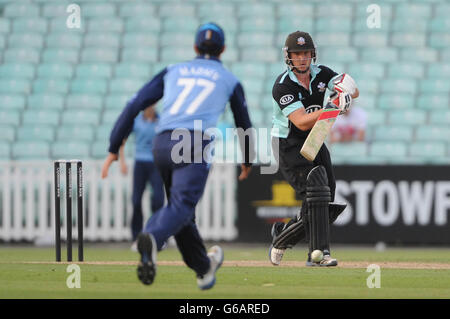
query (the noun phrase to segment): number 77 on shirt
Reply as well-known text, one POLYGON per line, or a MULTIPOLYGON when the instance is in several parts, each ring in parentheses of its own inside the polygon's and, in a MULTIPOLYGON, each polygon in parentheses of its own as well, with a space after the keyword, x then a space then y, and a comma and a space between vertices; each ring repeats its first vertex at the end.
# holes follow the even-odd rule
POLYGON ((333 107, 331 103, 329 103, 323 108, 322 112, 308 135, 300 151, 301 155, 309 161, 314 161, 328 134, 331 128, 340 112, 340 110, 333 107))

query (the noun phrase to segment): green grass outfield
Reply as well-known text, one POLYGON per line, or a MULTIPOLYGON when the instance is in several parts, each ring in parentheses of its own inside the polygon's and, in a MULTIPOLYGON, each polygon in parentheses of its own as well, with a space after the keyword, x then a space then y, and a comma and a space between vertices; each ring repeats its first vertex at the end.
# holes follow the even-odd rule
MULTIPOLYGON (((217 273, 217 285, 209 291, 201 291, 197 288, 194 272, 181 263, 181 256, 175 248, 170 248, 158 254, 158 263, 157 276, 153 285, 145 286, 138 281, 136 274, 136 265, 139 255, 130 251, 128 245, 99 245, 87 244, 85 248, 85 263, 74 262, 81 267, 81 289, 69 289, 65 283, 71 273, 67 272, 68 263, 58 264, 54 262, 54 249, 29 246, 0 246, 0 298, 186 298, 199 298, 203 299, 222 298, 228 299, 241 298, 267 299, 282 298, 450 298, 450 249, 411 249, 389 248, 381 253, 369 248, 334 247, 333 254, 341 264, 335 268, 304 268, 306 247, 297 247, 287 252, 284 265, 277 267, 271 266, 267 258, 267 249, 260 246, 225 245, 225 264, 217 273), (365 268, 370 264, 378 264, 381 268, 381 288, 368 289, 366 282, 370 274, 365 268)), ((77 251, 74 246, 73 256, 77 257, 77 251)))

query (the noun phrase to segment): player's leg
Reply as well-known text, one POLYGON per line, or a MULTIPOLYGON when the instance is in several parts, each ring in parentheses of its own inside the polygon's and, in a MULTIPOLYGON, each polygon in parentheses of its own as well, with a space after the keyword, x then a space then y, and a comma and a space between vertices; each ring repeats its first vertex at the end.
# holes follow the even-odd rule
POLYGON ((157 169, 155 164, 153 162, 149 162, 148 167, 149 165, 149 178, 152 189, 151 206, 151 210, 153 213, 160 209, 164 204, 164 184, 160 174, 157 169))
POLYGON ((146 167, 145 162, 139 161, 135 161, 133 172, 133 184, 132 199, 133 211, 131 221, 131 225, 132 239, 134 242, 137 238, 137 235, 142 231, 143 225, 142 200, 142 196, 146 186, 148 173, 146 167))

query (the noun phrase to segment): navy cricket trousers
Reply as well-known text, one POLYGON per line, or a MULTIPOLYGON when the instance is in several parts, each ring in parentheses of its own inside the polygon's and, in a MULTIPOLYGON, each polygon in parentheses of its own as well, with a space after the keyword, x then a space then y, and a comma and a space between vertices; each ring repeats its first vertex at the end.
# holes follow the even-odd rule
MULTIPOLYGON (((198 231, 195 221, 195 208, 203 193, 207 179, 210 165, 203 161, 200 163, 183 163, 175 164, 171 157, 172 147, 181 141, 179 140, 171 140, 171 131, 165 131, 154 137, 153 147, 154 161, 159 171, 165 186, 168 201, 167 205, 160 209, 150 217, 145 227, 145 232, 150 233, 154 236, 159 251, 164 243, 170 236, 174 236, 179 250, 186 265, 195 271, 197 275, 203 275, 209 270, 210 262, 202 239, 198 231)), ((200 145, 196 150, 202 151, 206 145, 200 145)), ((192 149, 188 150, 194 153, 194 143, 192 142, 192 149)), ((194 142, 193 133, 191 137, 194 142)), ((202 144, 207 142, 201 141, 202 144)))
POLYGON ((133 211, 131 222, 131 228, 133 241, 135 241, 138 235, 143 229, 142 197, 148 182, 149 182, 152 188, 151 203, 151 210, 153 214, 162 207, 164 203, 164 195, 163 182, 154 163, 150 161, 142 161, 136 160, 135 163, 133 173, 133 191, 132 195, 133 211))

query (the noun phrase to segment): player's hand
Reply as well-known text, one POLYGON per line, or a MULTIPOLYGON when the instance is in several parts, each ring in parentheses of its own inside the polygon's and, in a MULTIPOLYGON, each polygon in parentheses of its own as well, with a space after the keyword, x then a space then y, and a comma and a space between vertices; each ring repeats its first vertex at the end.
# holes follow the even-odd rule
POLYGON ((128 173, 128 168, 126 164, 127 163, 122 162, 120 166, 121 166, 121 172, 123 175, 127 175, 128 173))
POLYGON ((339 91, 339 89, 335 89, 337 90, 329 96, 328 99, 327 103, 331 102, 334 106, 340 110, 340 115, 346 113, 350 107, 352 103, 352 98, 350 94, 346 92, 342 91, 339 91))
POLYGON ((113 161, 115 161, 118 159, 118 155, 117 154, 109 153, 109 154, 105 160, 103 165, 102 168, 101 176, 102 178, 103 179, 107 177, 109 168, 113 161))
POLYGON ((334 90, 337 91, 342 92, 346 92, 352 95, 356 93, 357 87, 355 82, 353 78, 349 75, 345 73, 341 73, 337 78, 333 80, 334 86, 334 90))
POLYGON ((241 164, 241 173, 238 178, 239 182, 240 181, 247 179, 251 171, 251 166, 246 166, 243 164, 241 164))

